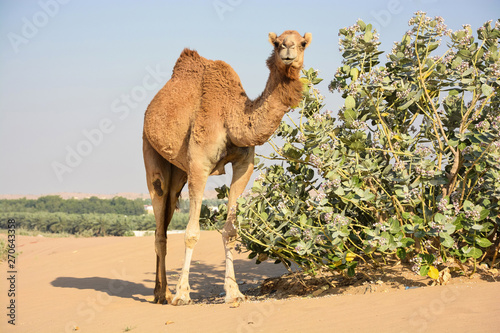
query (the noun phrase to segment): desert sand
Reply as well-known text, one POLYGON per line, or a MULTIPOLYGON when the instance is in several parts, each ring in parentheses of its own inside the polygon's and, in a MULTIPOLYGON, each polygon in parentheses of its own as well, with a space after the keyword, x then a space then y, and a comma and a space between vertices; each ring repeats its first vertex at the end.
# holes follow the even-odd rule
MULTIPOLYGON (((154 237, 57 238, 17 236, 17 250, 20 254, 16 263, 16 313, 15 326, 8 324, 9 287, 7 262, 1 262, 2 274, 0 300, 2 311, 0 332, 256 332, 500 332, 500 282, 490 282, 484 279, 442 286, 384 290, 384 292, 330 295, 325 297, 294 297, 286 299, 269 299, 245 302, 238 306, 226 304, 210 304, 212 298, 217 303, 223 290, 224 263, 221 236, 217 231, 203 231, 195 251, 190 279, 195 304, 181 307, 151 304, 154 285, 155 272, 154 237)), ((235 271, 243 292, 257 288, 265 278, 279 276, 287 271, 281 266, 268 262, 257 265, 243 253, 235 255, 235 271)), ((171 234, 168 239, 167 274, 173 292, 183 260, 183 234, 171 234)))

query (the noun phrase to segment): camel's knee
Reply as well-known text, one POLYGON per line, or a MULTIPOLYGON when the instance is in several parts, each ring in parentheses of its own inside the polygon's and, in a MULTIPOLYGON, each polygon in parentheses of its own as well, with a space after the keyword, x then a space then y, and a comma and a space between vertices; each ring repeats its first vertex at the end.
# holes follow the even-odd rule
POLYGON ((226 248, 231 250, 234 249, 236 243, 237 237, 238 236, 237 231, 233 224, 231 223, 226 222, 226 224, 223 229, 222 234, 223 243, 226 248))
POLYGON ((155 238, 155 249, 158 255, 165 253, 166 253, 166 237, 157 235, 155 238))
POLYGON ((160 179, 158 178, 156 178, 152 183, 154 191, 155 191, 158 196, 163 196, 164 192, 162 185, 162 183, 160 179))
POLYGON ((199 240, 200 236, 200 234, 199 232, 195 232, 189 233, 186 230, 185 239, 185 246, 188 248, 193 249, 199 240))
POLYGON ((225 228, 222 232, 222 235, 224 242, 234 242, 236 239, 238 234, 235 228, 227 230, 225 228))
POLYGON ((155 239, 155 246, 166 247, 166 237, 164 236, 156 236, 155 239))

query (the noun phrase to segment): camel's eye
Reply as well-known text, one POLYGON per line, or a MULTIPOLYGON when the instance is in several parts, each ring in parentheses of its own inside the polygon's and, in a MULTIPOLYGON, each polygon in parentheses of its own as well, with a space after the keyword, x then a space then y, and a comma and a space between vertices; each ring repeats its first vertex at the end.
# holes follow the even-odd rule
POLYGON ((301 45, 303 45, 301 46, 305 48, 307 44, 307 41, 302 41, 301 45))
POLYGON ((277 41, 275 41, 274 44, 275 47, 279 47, 279 42, 277 41))

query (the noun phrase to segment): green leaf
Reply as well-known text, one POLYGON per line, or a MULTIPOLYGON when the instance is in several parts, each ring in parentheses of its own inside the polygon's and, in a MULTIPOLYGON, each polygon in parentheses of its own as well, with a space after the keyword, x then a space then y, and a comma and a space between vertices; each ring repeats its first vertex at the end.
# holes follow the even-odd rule
POLYGON ((366 27, 366 25, 360 18, 357 22, 357 23, 360 27, 362 32, 363 31, 364 31, 366 27))
POLYGON ((449 248, 453 247, 454 243, 455 243, 452 237, 447 234, 442 234, 440 235, 440 239, 441 245, 442 245, 447 248, 449 248))
POLYGON ((434 221, 438 223, 440 223, 444 220, 445 216, 440 213, 436 213, 434 216, 434 221))
POLYGON ((307 215, 303 214, 302 214, 299 219, 299 223, 301 227, 304 227, 307 223, 307 215))
POLYGON ((350 95, 345 99, 345 106, 347 110, 346 111, 350 109, 354 109, 356 107, 356 103, 354 97, 350 95))
POLYGON ((411 218, 415 225, 416 224, 422 224, 424 221, 425 220, 417 215, 412 215, 412 217, 411 218))
POLYGON ((262 192, 262 186, 260 182, 254 182, 252 189, 253 192, 260 193, 262 192))
POLYGON ((461 74, 463 78, 464 77, 467 76, 474 72, 476 70, 475 67, 470 67, 470 68, 465 71, 465 72, 461 74))
POLYGON ((331 170, 326 174, 325 178, 332 180, 336 178, 337 174, 335 170, 331 170))
POLYGON ((357 112, 352 109, 348 109, 344 111, 344 117, 347 123, 350 124, 355 120, 357 119, 357 112))
POLYGON ((435 43, 430 43, 429 46, 429 52, 430 52, 438 48, 439 47, 439 43, 437 42, 433 42, 435 43))
POLYGON ((473 203, 468 200, 465 200, 463 204, 464 211, 465 210, 472 210, 474 207, 473 203))
POLYGON ((488 218, 488 216, 490 212, 488 209, 482 209, 480 213, 479 221, 484 220, 487 216, 488 218))
MULTIPOLYGON (((358 77, 359 73, 359 70, 356 68, 352 68, 350 72, 350 75, 353 81, 356 81, 358 77)), ((353 106, 352 108, 354 108, 353 106)))
POLYGON ((396 252, 397 256, 402 260, 404 260, 406 258, 406 254, 407 254, 405 249, 403 248, 398 248, 396 252))
POLYGON ((288 142, 284 145, 283 150, 283 155, 292 159, 297 159, 301 157, 302 156, 302 152, 301 151, 297 149, 289 143, 288 142))
POLYGON ((426 234, 425 230, 419 229, 417 231, 416 229, 414 233, 415 237, 419 238, 423 238, 426 234))
POLYGON ((372 32, 370 31, 366 31, 364 36, 364 40, 367 44, 368 43, 372 40, 373 36, 372 32))
POLYGON ((455 147, 457 146, 460 141, 458 139, 452 138, 447 142, 449 142, 450 146, 455 147))
POLYGON ((489 240, 486 238, 480 238, 476 239, 476 244, 480 246, 481 247, 486 248, 490 247, 493 243, 489 240))
POLYGON ((410 214, 412 213, 407 212, 403 212, 402 215, 403 218, 406 219, 410 219, 412 215, 410 214))
POLYGON ((392 165, 390 164, 388 164, 384 169, 382 173, 382 175, 387 176, 392 169, 392 165))
POLYGON ((404 34, 401 42, 403 45, 407 45, 411 42, 411 38, 408 34, 404 34))
POLYGON ((494 91, 494 89, 490 86, 486 84, 483 84, 481 87, 482 93, 486 96, 490 96, 494 91))
POLYGON ((345 192, 342 187, 339 187, 333 192, 337 195, 341 197, 345 195, 345 192))
POLYGON ((422 276, 426 276, 428 274, 429 270, 430 267, 427 265, 422 265, 420 269, 419 274, 422 276))
MULTIPOLYGON (((477 259, 481 257, 483 253, 481 249, 475 247, 471 247, 465 250, 464 251, 464 255, 467 257, 471 257, 477 259)), ((466 248, 465 246, 464 248, 466 248)))
POLYGON ((461 65, 462 61, 462 58, 459 56, 458 56, 453 60, 452 65, 452 69, 454 69, 461 65))
POLYGON ((366 147, 365 146, 364 142, 359 141, 355 141, 349 145, 349 148, 354 149, 352 150, 358 151, 362 150, 366 147))
POLYGON ((448 224, 445 224, 444 228, 444 232, 448 233, 446 234, 451 234, 456 230, 456 226, 455 225, 451 223, 446 223, 448 224))
POLYGON ((398 233, 400 231, 401 227, 398 220, 394 218, 390 218, 392 219, 389 219, 390 227, 390 232, 394 234, 398 233))
POLYGON ((404 237, 406 238, 401 239, 401 241, 404 247, 409 247, 415 243, 414 239, 408 237, 404 237))

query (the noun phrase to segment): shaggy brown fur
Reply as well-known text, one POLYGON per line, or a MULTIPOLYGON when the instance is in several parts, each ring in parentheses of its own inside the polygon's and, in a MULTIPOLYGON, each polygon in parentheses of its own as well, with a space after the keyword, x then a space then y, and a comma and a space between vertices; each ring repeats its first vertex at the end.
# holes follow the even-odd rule
POLYGON ((157 256, 155 302, 162 303, 166 301, 173 304, 190 304, 188 275, 193 248, 199 238, 199 216, 204 188, 209 175, 223 174, 225 164, 232 163, 233 175, 228 204, 230 213, 223 231, 223 240, 226 252, 226 271, 225 286, 227 302, 243 300, 244 296, 240 293, 234 278, 232 255, 236 233, 234 225, 236 200, 243 191, 253 170, 254 146, 263 144, 277 128, 283 116, 291 107, 296 106, 302 97, 302 86, 299 77, 303 62, 303 54, 311 39, 311 34, 307 33, 303 37, 295 31, 288 30, 278 37, 273 33, 269 33, 269 40, 275 49, 266 62, 270 72, 264 92, 255 101, 248 98, 235 71, 223 61, 214 61, 203 58, 196 51, 184 49, 177 61, 171 78, 151 102, 145 114, 143 141, 143 150, 148 188, 152 199, 156 222, 155 248, 157 256), (173 298, 167 286, 165 270, 166 240, 166 231, 174 210, 177 198, 188 180, 190 207, 190 216, 185 236, 186 250, 184 267, 173 298))

